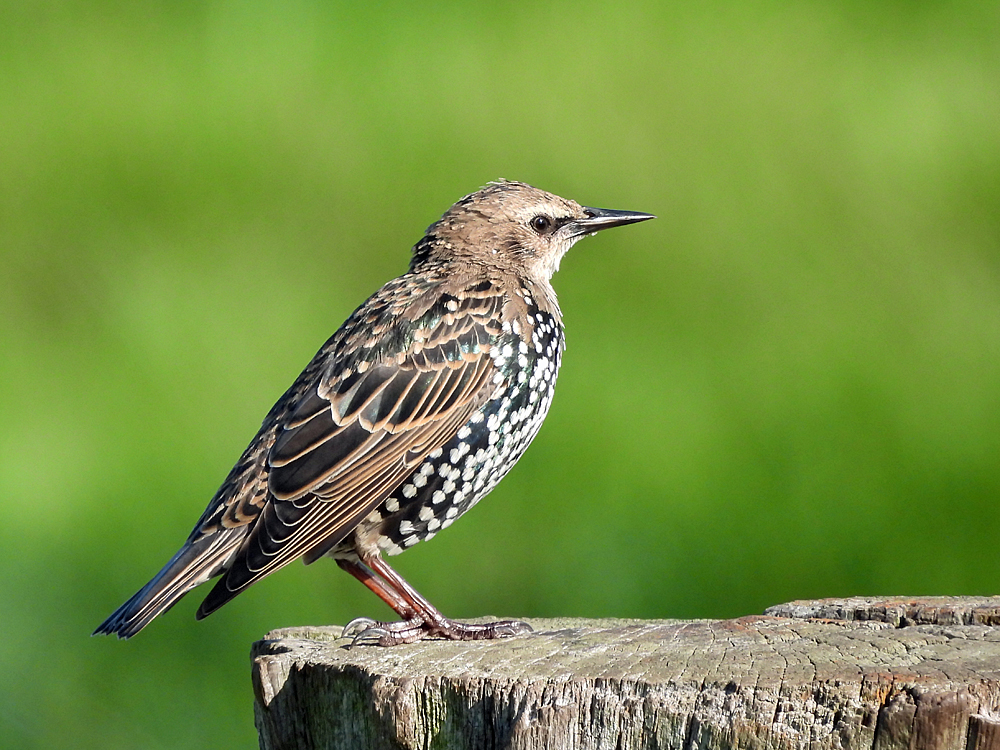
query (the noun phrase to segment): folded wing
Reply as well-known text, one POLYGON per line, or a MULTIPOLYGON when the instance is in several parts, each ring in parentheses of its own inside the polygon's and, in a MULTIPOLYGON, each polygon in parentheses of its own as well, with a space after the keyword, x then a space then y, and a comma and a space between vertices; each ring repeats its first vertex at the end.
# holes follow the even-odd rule
POLYGON ((304 383, 296 402, 281 418, 267 455, 269 496, 249 534, 235 554, 231 566, 203 602, 197 616, 204 617, 256 581, 301 556, 310 561, 344 539, 358 523, 381 504, 432 451, 448 442, 495 390, 496 368, 489 354, 490 342, 500 331, 498 299, 483 295, 465 299, 443 298, 440 309, 431 310, 413 328, 414 332, 400 352, 378 352, 371 362, 350 351, 343 364, 328 360, 323 376, 304 383))

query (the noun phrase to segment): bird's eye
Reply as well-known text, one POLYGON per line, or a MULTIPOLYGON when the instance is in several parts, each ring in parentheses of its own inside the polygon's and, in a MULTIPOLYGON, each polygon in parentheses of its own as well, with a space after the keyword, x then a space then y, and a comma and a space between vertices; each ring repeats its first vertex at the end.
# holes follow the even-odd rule
POLYGON ((550 230, 552 226, 552 221, 547 216, 539 215, 530 220, 530 224, 533 230, 540 234, 542 234, 550 230))

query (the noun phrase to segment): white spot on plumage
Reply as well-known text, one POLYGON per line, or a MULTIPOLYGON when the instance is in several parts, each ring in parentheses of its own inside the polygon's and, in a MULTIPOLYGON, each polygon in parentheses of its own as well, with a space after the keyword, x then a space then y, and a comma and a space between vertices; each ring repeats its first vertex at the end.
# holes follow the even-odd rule
POLYGON ((450 455, 451 463, 454 465, 458 465, 465 454, 469 451, 470 447, 468 443, 462 442, 455 448, 451 450, 450 455))
POLYGON ((402 548, 393 542, 387 537, 381 537, 378 543, 380 548, 384 550, 389 555, 398 555, 403 551, 402 548))
MULTIPOLYGON (((538 430, 548 408, 561 345, 561 337, 549 316, 535 310, 529 320, 533 323, 532 339, 485 347, 499 371, 492 377, 495 389, 489 402, 470 416, 468 423, 460 427, 452 441, 432 452, 400 490, 400 497, 417 498, 420 489, 436 481, 435 474, 443 480, 440 487, 422 497, 423 507, 415 508, 416 516, 400 523, 396 544, 380 538, 379 547, 391 555, 422 540, 431 538, 437 531, 446 527, 491 491, 521 455, 538 430), (513 381, 502 374, 506 371, 513 381)), ((399 508, 399 499, 389 499, 385 509, 395 513, 399 508)), ((520 333, 523 327, 512 321, 504 331, 520 333)))

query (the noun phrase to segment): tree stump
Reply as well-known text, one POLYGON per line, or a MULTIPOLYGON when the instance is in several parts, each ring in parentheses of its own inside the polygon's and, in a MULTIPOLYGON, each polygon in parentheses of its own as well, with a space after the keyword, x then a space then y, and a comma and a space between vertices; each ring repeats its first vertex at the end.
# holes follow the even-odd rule
POLYGON ((531 620, 535 633, 502 641, 482 642, 427 641, 392 648, 350 647, 337 627, 277 629, 252 647, 256 721, 263 750, 462 748, 664 750, 843 748, 935 750, 1000 750, 1000 598, 939 597, 908 599, 864 598, 789 603, 770 608, 765 614, 721 621, 531 620))

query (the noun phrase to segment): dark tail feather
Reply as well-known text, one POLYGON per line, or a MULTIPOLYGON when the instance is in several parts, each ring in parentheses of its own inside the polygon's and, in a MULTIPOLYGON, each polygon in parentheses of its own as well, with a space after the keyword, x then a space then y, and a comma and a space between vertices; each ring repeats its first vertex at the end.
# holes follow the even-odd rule
POLYGON ((159 573, 101 624, 92 634, 115 634, 122 639, 130 638, 139 632, 155 618, 177 603, 187 592, 222 572, 227 560, 241 540, 242 534, 228 534, 223 532, 184 546, 163 568, 159 573))
POLYGON ((240 588, 235 591, 229 589, 227 585, 227 577, 223 576, 219 581, 217 581, 201 604, 195 615, 198 620, 203 619, 225 604, 244 589, 240 588))

